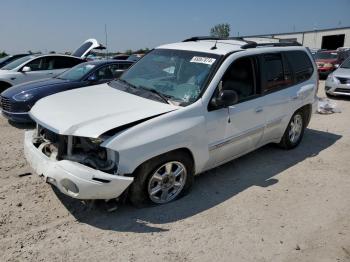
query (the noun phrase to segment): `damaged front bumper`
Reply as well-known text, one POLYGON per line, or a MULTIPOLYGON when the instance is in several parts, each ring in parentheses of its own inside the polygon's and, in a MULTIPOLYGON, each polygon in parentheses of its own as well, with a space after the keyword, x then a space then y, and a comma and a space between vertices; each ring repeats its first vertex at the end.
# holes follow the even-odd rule
POLYGON ((63 193, 71 197, 79 199, 111 199, 116 198, 122 194, 129 185, 133 182, 133 178, 109 174, 86 166, 79 163, 67 160, 63 160, 59 161, 51 159, 39 150, 32 142, 34 133, 36 131, 25 131, 24 148, 24 153, 27 160, 36 173, 45 177, 47 182, 55 186, 63 193))

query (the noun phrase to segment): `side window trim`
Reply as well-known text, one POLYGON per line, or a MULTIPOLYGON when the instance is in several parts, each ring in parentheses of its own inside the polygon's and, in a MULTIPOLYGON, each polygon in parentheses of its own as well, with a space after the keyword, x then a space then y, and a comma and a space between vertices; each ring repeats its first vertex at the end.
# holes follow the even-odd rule
MULTIPOLYGON (((238 60, 242 58, 248 58, 251 60, 251 64, 253 68, 254 80, 254 93, 253 95, 239 101, 236 105, 245 102, 246 102, 260 97, 264 95, 261 93, 262 85, 262 74, 261 65, 259 57, 261 55, 257 55, 253 54, 255 55, 249 55, 240 57, 236 59, 230 64, 226 70, 223 75, 224 76, 231 66, 234 63, 238 60)), ((218 109, 210 107, 210 101, 207 108, 209 112, 212 111, 218 110, 218 109)), ((216 96, 218 91, 218 87, 217 86, 210 100, 211 101, 212 100, 214 96, 216 96)))
POLYGON ((259 56, 261 72, 262 72, 261 77, 262 78, 261 85, 262 83, 261 89, 262 95, 265 95, 280 91, 284 89, 288 88, 294 85, 295 85, 295 78, 294 71, 291 65, 286 57, 284 53, 286 52, 282 51, 278 51, 276 52, 271 52, 262 54, 259 56), (283 75, 283 79, 285 80, 286 73, 286 69, 287 65, 288 65, 291 75, 291 83, 287 85, 283 85, 277 88, 274 88, 267 91, 265 91, 265 87, 267 84, 267 78, 266 80, 267 73, 264 61, 265 57, 264 56, 270 54, 280 54, 282 63, 283 75))

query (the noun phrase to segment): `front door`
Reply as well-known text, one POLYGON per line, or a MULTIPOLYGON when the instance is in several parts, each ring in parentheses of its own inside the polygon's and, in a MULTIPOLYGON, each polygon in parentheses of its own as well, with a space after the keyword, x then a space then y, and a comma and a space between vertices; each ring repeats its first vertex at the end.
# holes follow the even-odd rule
POLYGON ((256 148, 262 137, 265 124, 265 119, 263 111, 263 99, 260 95, 260 78, 257 74, 258 63, 256 57, 244 57, 235 60, 225 73, 222 79, 222 88, 225 90, 234 90, 238 95, 238 102, 228 108, 214 109, 208 112, 208 134, 211 138, 209 146, 210 155, 211 159, 210 163, 212 166, 221 164, 250 151, 256 148))

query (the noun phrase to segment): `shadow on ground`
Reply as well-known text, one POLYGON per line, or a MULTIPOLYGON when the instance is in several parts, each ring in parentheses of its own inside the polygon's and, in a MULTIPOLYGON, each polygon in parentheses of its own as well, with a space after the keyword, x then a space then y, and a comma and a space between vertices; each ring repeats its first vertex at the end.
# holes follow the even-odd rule
POLYGON ((34 129, 36 126, 34 122, 32 123, 21 123, 8 120, 8 123, 12 126, 16 128, 21 129, 27 130, 28 129, 34 129))
POLYGON ((296 149, 289 151, 283 150, 273 145, 269 145, 238 159, 200 175, 196 177, 193 189, 188 195, 174 202, 164 205, 147 208, 137 209, 127 204, 120 206, 116 212, 109 213, 102 208, 96 207, 90 209, 85 205, 79 201, 70 198, 56 191, 57 196, 65 206, 76 218, 79 221, 101 229, 128 232, 135 232, 142 233, 168 231, 166 229, 157 227, 149 224, 165 224, 180 220, 197 214, 213 207, 233 197, 251 186, 268 187, 279 182, 274 177, 285 170, 308 158, 316 156, 322 151, 333 145, 342 136, 334 134, 310 129, 306 129, 303 142, 296 149))

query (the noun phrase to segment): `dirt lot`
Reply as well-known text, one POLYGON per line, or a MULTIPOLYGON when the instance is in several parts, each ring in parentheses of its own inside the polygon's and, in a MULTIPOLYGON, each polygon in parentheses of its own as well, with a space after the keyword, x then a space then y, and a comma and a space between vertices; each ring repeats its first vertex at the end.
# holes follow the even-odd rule
POLYGON ((4 118, 0 118, 0 261, 173 261, 350 261, 350 99, 336 100, 343 113, 328 115, 314 115, 301 145, 293 151, 284 151, 272 146, 267 146, 257 151, 196 178, 192 193, 178 201, 164 206, 142 209, 137 209, 127 205, 120 206, 116 212, 109 213, 100 205, 89 207, 53 191, 51 187, 35 174, 22 177, 18 175, 31 171, 23 157, 22 142, 24 130, 13 127, 4 118))

